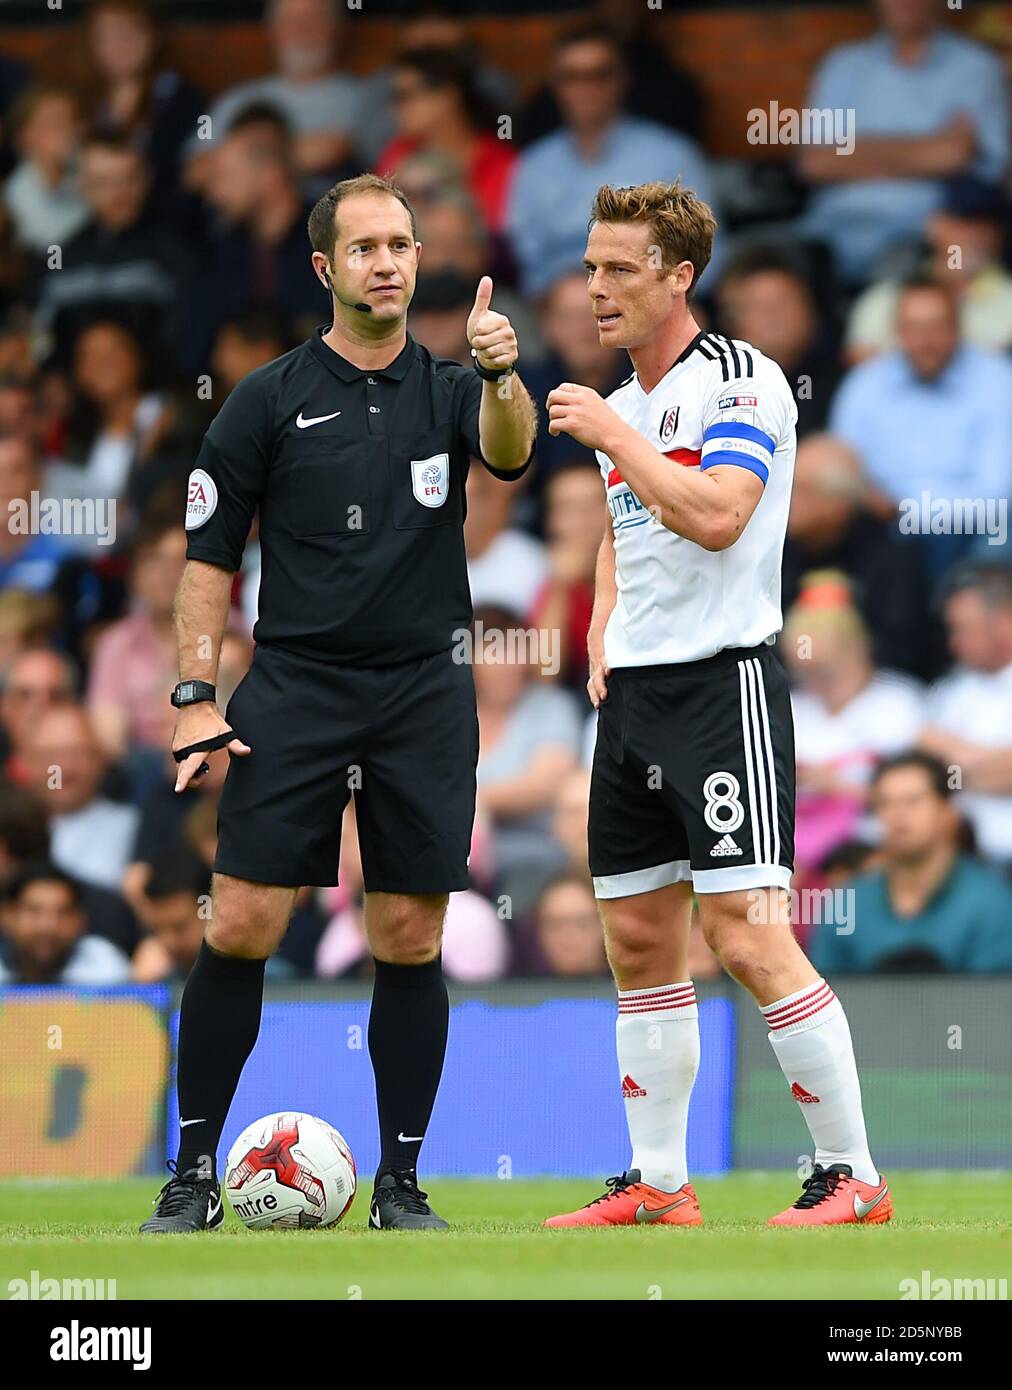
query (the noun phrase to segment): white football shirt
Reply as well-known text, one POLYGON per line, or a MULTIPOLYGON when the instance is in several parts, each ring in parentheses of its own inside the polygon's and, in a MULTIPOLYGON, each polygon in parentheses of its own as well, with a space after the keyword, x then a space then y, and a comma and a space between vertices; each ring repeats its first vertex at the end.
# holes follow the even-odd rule
POLYGON ((753 647, 773 641, 782 626, 780 572, 795 460, 797 407, 781 367, 747 343, 700 332, 651 392, 644 392, 635 374, 607 398, 616 413, 677 467, 707 467, 730 464, 747 468, 763 480, 764 493, 742 536, 727 550, 712 553, 665 528, 642 504, 606 454, 596 452, 605 482, 614 536, 618 598, 605 630, 605 655, 610 668, 686 662, 709 657, 726 648, 753 647))

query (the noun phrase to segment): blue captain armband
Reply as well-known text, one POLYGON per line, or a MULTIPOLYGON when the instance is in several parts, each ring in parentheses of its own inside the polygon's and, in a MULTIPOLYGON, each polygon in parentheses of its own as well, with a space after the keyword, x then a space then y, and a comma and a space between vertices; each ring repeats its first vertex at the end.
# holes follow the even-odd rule
POLYGON ((725 423, 718 422, 708 427, 703 434, 700 469, 728 464, 743 467, 755 473, 765 486, 776 446, 773 438, 757 427, 746 423, 730 421, 725 423))

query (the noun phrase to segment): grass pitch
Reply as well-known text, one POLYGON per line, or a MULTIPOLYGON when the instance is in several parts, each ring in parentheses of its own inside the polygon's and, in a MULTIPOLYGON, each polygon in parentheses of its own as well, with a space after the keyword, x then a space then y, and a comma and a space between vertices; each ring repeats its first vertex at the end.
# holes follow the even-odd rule
POLYGON ((11 1279, 115 1279, 118 1299, 608 1299, 899 1299, 902 1279, 1012 1278, 1012 1174, 889 1173, 897 1214, 887 1226, 792 1231, 766 1229, 764 1220, 796 1198, 800 1185, 790 1176, 748 1173, 698 1180, 696 1186, 707 1225, 699 1230, 646 1227, 597 1231, 545 1231, 538 1227, 545 1216, 580 1205, 604 1189, 599 1180, 427 1181, 434 1205, 455 1227, 449 1233, 392 1233, 367 1230, 369 1184, 364 1184, 346 1221, 337 1230, 256 1233, 246 1230, 228 1208, 224 1228, 204 1236, 141 1238, 135 1232, 160 1184, 157 1179, 75 1183, 16 1180, 0 1183, 0 1298, 8 1298, 11 1279))

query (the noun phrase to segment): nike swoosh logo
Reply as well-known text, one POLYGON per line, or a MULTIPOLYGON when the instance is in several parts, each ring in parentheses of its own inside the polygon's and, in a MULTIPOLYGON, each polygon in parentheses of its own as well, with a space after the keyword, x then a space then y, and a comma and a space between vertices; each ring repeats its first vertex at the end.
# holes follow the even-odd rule
POLYGON ((371 1210, 370 1215, 370 1225, 374 1228, 381 1229, 381 1222, 379 1216, 378 1208, 374 1206, 371 1210))
POLYGON ((858 1220, 862 1220, 881 1203, 887 1194, 889 1188, 883 1187, 882 1191, 875 1196, 870 1202, 866 1202, 859 1196, 855 1194, 853 1201, 855 1215, 858 1220))
POLYGON ((399 1132, 398 1137, 399 1142, 405 1143, 416 1142, 421 1142, 424 1138, 424 1136, 406 1136, 401 1132, 399 1132))
POLYGON ((209 1224, 215 1217, 218 1213, 221 1207, 221 1197, 219 1193, 209 1197, 207 1215, 206 1219, 209 1224))
POLYGON ((297 428, 304 429, 328 421, 340 415, 341 411, 334 412, 331 414, 306 419, 300 411, 296 421, 297 428))
POLYGON ((680 1199, 668 1205, 658 1208, 647 1208, 644 1202, 640 1203, 636 1210, 635 1217, 637 1224, 644 1224, 653 1222, 663 1215, 679 1207, 689 1201, 689 1197, 685 1196, 680 1199))
POLYGON ((198 1123, 203 1123, 207 1121, 203 1118, 199 1118, 195 1119, 187 1119, 189 1120, 180 1119, 179 1124, 181 1129, 182 1128, 198 1123))

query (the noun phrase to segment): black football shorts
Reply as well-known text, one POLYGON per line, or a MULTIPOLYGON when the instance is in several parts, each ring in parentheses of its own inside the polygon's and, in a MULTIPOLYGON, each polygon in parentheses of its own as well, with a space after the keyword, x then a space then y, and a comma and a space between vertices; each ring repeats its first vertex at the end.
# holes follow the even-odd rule
POLYGON ((380 669, 343 665, 260 644, 256 649, 251 667, 227 705, 226 719, 253 752, 231 760, 219 807, 219 840, 214 870, 231 876, 280 885, 332 885, 337 883, 342 815, 353 792, 366 890, 412 894, 448 893, 468 887, 467 864, 474 816, 478 731, 472 670, 447 651, 380 669))
POLYGON ((729 649, 707 659, 680 664, 615 669, 608 678, 608 697, 600 706, 590 794, 589 860, 598 899, 623 897, 690 880, 696 893, 716 893, 771 886, 789 887, 793 863, 795 764, 792 712, 787 677, 771 646, 752 649, 729 649))

